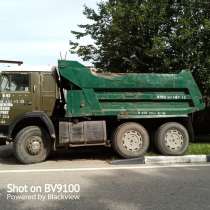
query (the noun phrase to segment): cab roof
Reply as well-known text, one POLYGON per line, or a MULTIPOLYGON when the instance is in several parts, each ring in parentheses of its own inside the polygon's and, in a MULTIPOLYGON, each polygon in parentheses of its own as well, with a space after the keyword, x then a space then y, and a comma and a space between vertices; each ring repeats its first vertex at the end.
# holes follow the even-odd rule
POLYGON ((6 67, 4 66, 0 67, 0 72, 51 72, 53 68, 53 66, 32 66, 23 65, 19 66, 10 66, 6 67))

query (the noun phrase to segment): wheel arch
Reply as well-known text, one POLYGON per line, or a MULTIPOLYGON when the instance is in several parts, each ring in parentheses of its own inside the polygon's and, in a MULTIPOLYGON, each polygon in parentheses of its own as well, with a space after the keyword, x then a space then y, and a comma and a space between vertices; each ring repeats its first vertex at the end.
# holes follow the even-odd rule
POLYGON ((56 137, 55 130, 54 126, 51 119, 50 119, 46 113, 42 112, 28 112, 30 113, 25 113, 25 114, 18 117, 9 127, 9 132, 8 134, 10 139, 14 139, 14 138, 19 131, 24 127, 33 125, 45 128, 46 130, 49 134, 51 138, 55 140, 56 137))

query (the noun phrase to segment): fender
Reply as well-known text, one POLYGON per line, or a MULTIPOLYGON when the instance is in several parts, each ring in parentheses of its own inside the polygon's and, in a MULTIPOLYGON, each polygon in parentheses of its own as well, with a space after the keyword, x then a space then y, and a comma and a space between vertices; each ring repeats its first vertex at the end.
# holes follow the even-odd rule
POLYGON ((8 135, 10 139, 11 138, 13 131, 17 124, 23 120, 29 118, 37 118, 41 120, 46 126, 51 137, 51 138, 55 139, 56 138, 54 125, 53 125, 52 121, 45 112, 30 112, 26 113, 20 116, 14 121, 13 122, 11 125, 10 123, 8 135))

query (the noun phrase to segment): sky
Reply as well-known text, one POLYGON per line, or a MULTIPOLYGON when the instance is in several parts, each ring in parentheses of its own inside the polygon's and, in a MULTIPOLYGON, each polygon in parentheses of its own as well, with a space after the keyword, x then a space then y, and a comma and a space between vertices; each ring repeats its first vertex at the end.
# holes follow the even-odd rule
MULTIPOLYGON (((26 65, 56 65, 59 58, 60 60, 60 51, 63 58, 64 58, 67 51, 67 59, 82 61, 77 55, 70 55, 69 50, 69 40, 74 38, 70 31, 79 29, 77 25, 88 23, 88 21, 82 13, 84 4, 92 8, 96 8, 97 0, 22 0, 0 0, 0 23, 1 27, 0 32, 0 59, 19 60, 23 61, 26 65)), ((83 43, 88 43, 92 40, 88 39, 83 39, 83 43)), ((91 64, 87 62, 82 62, 87 65, 91 64)))

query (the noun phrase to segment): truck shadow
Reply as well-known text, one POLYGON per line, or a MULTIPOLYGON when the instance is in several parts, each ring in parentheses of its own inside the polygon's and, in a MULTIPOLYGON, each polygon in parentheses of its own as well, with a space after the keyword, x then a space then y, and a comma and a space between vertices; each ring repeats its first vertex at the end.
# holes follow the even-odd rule
MULTIPOLYGON (((84 147, 74 148, 67 150, 63 149, 57 150, 59 151, 52 152, 48 158, 48 160, 53 161, 68 160, 72 161, 77 160, 85 160, 83 159, 90 160, 103 160, 108 161, 116 159, 120 159, 120 157, 114 152, 112 148, 109 148, 101 146, 96 146, 98 147, 84 147)), ((0 164, 7 165, 20 165, 20 164, 15 158, 13 154, 13 148, 12 144, 8 145, 2 146, 0 148, 0 164)))
POLYGON ((51 160, 75 160, 84 159, 97 160, 95 159, 102 160, 108 160, 119 159, 120 157, 114 152, 112 148, 109 148, 101 146, 96 146, 98 147, 86 147, 74 148, 67 150, 59 150, 55 152, 52 152, 49 158, 51 160))
POLYGON ((0 146, 0 164, 15 165, 19 164, 18 163, 18 162, 15 158, 13 154, 13 144, 10 144, 6 145, 0 146))

